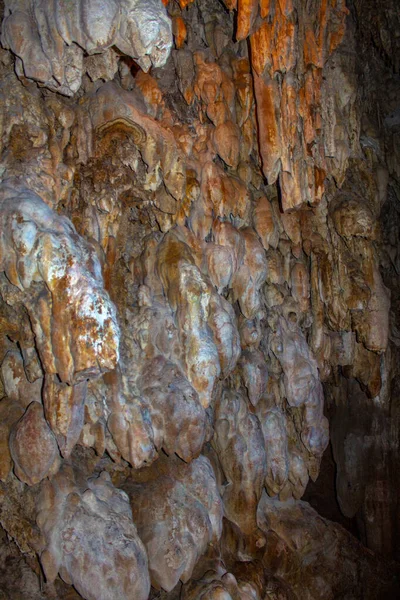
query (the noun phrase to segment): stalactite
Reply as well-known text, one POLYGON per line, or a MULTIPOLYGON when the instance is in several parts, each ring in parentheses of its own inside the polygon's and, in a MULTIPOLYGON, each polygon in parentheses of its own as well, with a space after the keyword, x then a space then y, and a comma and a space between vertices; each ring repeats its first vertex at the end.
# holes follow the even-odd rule
POLYGON ((399 122, 397 63, 399 13, 391 0, 381 3, 332 0, 224 0, 72 0, 5 0, 1 24, 0 81, 0 581, 7 598, 223 600, 393 598, 400 566, 381 557, 398 559, 398 410, 397 405, 399 329, 398 314, 399 155, 395 145, 399 122), (348 520, 357 519, 359 540, 318 512, 318 493, 348 520), (319 474, 328 444, 337 467, 336 498, 321 490, 319 474), (11 559, 21 576, 16 583, 4 566, 11 559), (380 22, 379 37, 371 23, 380 22))

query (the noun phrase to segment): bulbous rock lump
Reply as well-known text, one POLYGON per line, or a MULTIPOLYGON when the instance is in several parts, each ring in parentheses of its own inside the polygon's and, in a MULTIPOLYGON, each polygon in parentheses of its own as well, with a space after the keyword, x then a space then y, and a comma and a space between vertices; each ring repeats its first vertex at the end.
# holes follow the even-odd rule
POLYGON ((29 485, 35 485, 56 470, 59 465, 59 454, 56 440, 44 417, 42 405, 38 402, 33 401, 28 407, 25 413, 12 429, 10 436, 10 451, 14 464, 15 473, 23 482, 29 485))
POLYGON ((298 499, 305 497, 358 534, 369 548, 389 556, 398 555, 398 439, 399 289, 399 159, 396 147, 399 63, 390 57, 399 44, 393 1, 371 2, 352 1, 346 25, 344 0, 74 0, 4 0, 0 65, 0 523, 0 587, 7 597, 26 599, 25 572, 37 583, 27 595, 33 599, 77 596, 91 599, 248 600, 303 597, 312 600, 388 598, 394 571, 337 526, 325 520, 298 499), (170 18, 174 24, 175 47, 168 61, 172 41, 170 18), (38 554, 47 582, 39 581, 38 554), (328 415, 333 454, 328 451, 328 415))
POLYGON ((225 391, 221 399, 217 404, 215 416, 215 435, 212 443, 218 454, 225 477, 229 484, 226 488, 223 497, 226 517, 234 523, 250 538, 254 538, 255 544, 262 545, 264 536, 258 532, 254 512, 257 506, 262 490, 266 473, 266 458, 263 435, 260 423, 256 415, 250 413, 245 400, 240 394, 233 391, 225 391))
POLYGON ((302 437, 303 442, 312 454, 321 455, 326 448, 329 439, 327 418, 323 415, 323 392, 315 359, 298 325, 292 323, 288 324, 285 319, 281 317, 278 337, 274 341, 274 351, 283 368, 287 400, 290 406, 298 407, 304 406, 302 437))
POLYGON ((24 293, 23 302, 30 316, 42 365, 47 374, 57 374, 61 381, 73 384, 113 368, 118 360, 119 328, 117 323, 115 309, 103 287, 100 263, 92 247, 76 233, 75 229, 68 219, 53 212, 38 195, 25 189, 13 190, 3 188, 6 197, 0 204, 0 270, 4 271, 9 281, 24 293), (36 282, 43 282, 45 286, 36 298, 30 291, 36 282))
POLYGON ((105 52, 108 48, 115 46, 126 55, 135 59, 146 72, 151 66, 160 67, 167 61, 172 45, 172 32, 171 23, 160 0, 76 0, 66 3, 61 0, 50 2, 43 0, 25 0, 18 2, 10 0, 5 3, 5 17, 3 21, 1 39, 3 46, 11 49, 18 58, 17 67, 19 74, 40 82, 52 90, 71 96, 79 89, 84 71, 83 58, 84 51, 90 55, 105 52))
POLYGON ((110 600, 117 597, 123 600, 147 600, 150 588, 146 552, 133 522, 127 494, 113 486, 107 473, 103 472, 100 476, 86 480, 75 476, 70 467, 64 467, 57 475, 43 486, 37 505, 38 513, 37 522, 44 536, 46 544, 40 558, 47 581, 54 581, 58 572, 65 581, 73 585, 85 600, 110 600))
POLYGON ((160 357, 156 357, 147 365, 144 373, 140 378, 138 384, 142 394, 148 403, 151 416, 155 448, 163 448, 167 454, 175 453, 185 461, 189 461, 200 453, 204 443, 206 431, 206 413, 200 403, 196 392, 176 366, 160 357))
POLYGON ((149 567, 152 585, 157 589, 172 590, 180 579, 184 582, 189 580, 197 562, 211 541, 217 543, 221 535, 222 527, 223 506, 218 491, 214 473, 209 461, 205 456, 201 456, 187 465, 172 459, 165 461, 159 477, 152 479, 152 474, 143 476, 151 478, 147 482, 137 483, 128 481, 124 487, 130 497, 133 515, 139 534, 145 545, 149 561, 149 567))
POLYGON ((4 398, 0 404, 0 457, 0 481, 6 481, 12 467, 12 463, 9 445, 9 439, 11 428, 23 414, 23 410, 19 403, 9 398, 4 398))
POLYGON ((188 245, 179 239, 173 232, 169 232, 164 238, 157 251, 157 269, 169 303, 176 316, 180 338, 182 343, 185 361, 185 371, 188 379, 199 395, 201 405, 207 408, 212 400, 218 378, 222 374, 226 376, 234 368, 239 356, 239 339, 234 314, 225 299, 219 297, 210 284, 202 275, 195 263, 194 257, 188 245))

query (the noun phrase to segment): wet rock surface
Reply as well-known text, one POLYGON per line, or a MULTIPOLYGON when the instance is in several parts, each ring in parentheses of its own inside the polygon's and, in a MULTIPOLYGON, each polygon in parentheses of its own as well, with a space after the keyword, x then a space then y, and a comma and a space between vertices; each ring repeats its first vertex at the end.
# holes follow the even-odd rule
POLYGON ((0 70, 0 598, 220 600, 395 598, 399 588, 398 426, 400 174, 399 135, 399 10, 395 2, 256 0, 137 0, 55 1, 5 0, 2 10, 0 70), (337 518, 351 533, 325 517, 337 518))

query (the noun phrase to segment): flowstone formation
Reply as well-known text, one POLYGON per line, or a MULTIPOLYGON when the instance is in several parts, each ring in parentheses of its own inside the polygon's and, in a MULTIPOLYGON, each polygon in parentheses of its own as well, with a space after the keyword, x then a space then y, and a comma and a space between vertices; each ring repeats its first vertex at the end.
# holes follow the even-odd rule
POLYGON ((400 192, 398 46, 399 11, 394 2, 326 0, 150 0, 5 0, 1 25, 0 190, 0 598, 117 600, 295 600, 396 598, 399 587, 398 425, 400 420, 396 393, 399 385, 398 256, 400 192), (380 22, 379 37, 371 23, 380 22))

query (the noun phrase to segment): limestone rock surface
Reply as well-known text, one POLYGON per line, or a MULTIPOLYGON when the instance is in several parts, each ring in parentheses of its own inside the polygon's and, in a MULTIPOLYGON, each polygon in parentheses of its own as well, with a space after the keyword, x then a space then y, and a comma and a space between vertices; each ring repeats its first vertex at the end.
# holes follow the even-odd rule
POLYGON ((73 585, 85 599, 108 599, 113 597, 147 599, 150 586, 147 565, 147 556, 132 519, 128 498, 124 492, 113 487, 107 472, 78 485, 70 468, 64 467, 54 479, 43 486, 38 501, 38 524, 45 538, 45 547, 42 552, 40 558, 47 580, 54 581, 58 571, 64 580, 73 585))
POLYGON ((33 2, 29 0, 17 2, 12 1, 6 3, 4 19, 2 25, 2 45, 12 50, 18 58, 17 66, 19 74, 31 78, 60 93, 70 96, 79 90, 84 70, 84 51, 90 55, 98 55, 115 45, 122 52, 137 60, 141 67, 148 70, 151 65, 162 66, 167 59, 172 43, 171 25, 160 0, 145 2, 141 0, 133 0, 126 2, 115 0, 106 0, 86 3, 76 0, 68 7, 60 0, 53 2, 33 2))
POLYGON ((393 583, 400 555, 399 503, 400 271, 399 36, 400 15, 394 0, 317 0, 305 3, 300 0, 6 0, 1 4, 0 78, 0 595, 39 599, 260 600, 396 598, 393 583), (7 560, 21 576, 10 583, 7 560))

